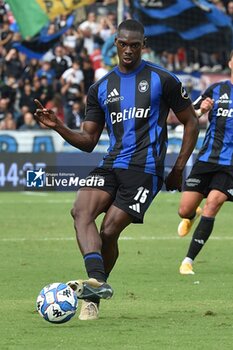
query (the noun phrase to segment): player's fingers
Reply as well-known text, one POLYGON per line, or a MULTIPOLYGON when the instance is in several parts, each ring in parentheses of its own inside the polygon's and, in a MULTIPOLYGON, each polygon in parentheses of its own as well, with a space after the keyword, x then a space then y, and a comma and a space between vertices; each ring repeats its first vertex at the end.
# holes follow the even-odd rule
POLYGON ((39 109, 44 109, 44 107, 39 100, 35 99, 34 100, 35 103, 39 109))
POLYGON ((38 111, 34 113, 34 116, 37 121, 41 118, 41 114, 39 113, 38 112, 38 111))

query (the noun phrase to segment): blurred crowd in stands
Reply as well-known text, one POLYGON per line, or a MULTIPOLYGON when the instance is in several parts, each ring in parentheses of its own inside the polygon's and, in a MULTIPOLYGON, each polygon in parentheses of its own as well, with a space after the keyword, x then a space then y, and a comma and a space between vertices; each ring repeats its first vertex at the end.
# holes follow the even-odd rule
MULTIPOLYGON (((117 23, 117 1, 113 0, 98 1, 87 8, 75 10, 75 22, 60 38, 59 42, 39 60, 34 58, 29 59, 26 55, 18 51, 13 47, 12 43, 21 40, 19 32, 15 32, 11 30, 12 14, 8 6, 0 0, 0 126, 0 130, 29 130, 42 129, 43 125, 38 125, 33 116, 35 108, 34 99, 39 99, 46 108, 53 109, 70 128, 79 129, 84 116, 84 109, 87 92, 90 86, 104 75, 117 63, 116 56, 106 45, 111 39, 116 31, 117 23), (104 48, 107 54, 105 58, 104 48)), ((143 58, 159 64, 172 71, 182 70, 188 73, 197 70, 201 72, 227 72, 226 57, 218 53, 210 55, 198 52, 193 48, 188 52, 181 48, 175 55, 167 52, 155 53, 149 48, 144 48, 143 58)), ((216 5, 233 19, 233 1, 212 0, 216 5)), ((66 16, 61 16, 49 24, 49 29, 51 33, 62 27, 66 21, 66 16)), ((127 11, 128 5, 126 1, 125 19, 131 14, 127 11)))

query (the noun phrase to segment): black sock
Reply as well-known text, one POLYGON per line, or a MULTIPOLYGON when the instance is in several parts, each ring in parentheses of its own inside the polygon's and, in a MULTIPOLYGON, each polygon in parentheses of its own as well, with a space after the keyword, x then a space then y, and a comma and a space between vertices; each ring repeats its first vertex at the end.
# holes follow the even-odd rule
MULTIPOLYGON (((89 278, 94 278, 98 280, 98 281, 102 281, 106 282, 106 276, 104 268, 103 259, 101 255, 97 252, 93 252, 85 255, 84 256, 84 260, 87 273, 89 278)), ((99 306, 100 299, 96 296, 95 296, 88 298, 88 301, 91 301, 95 303, 99 306)))
POLYGON ((85 255, 84 256, 84 260, 87 273, 89 277, 90 278, 94 278, 98 280, 98 281, 102 281, 106 282, 106 276, 104 268, 103 260, 102 255, 96 252, 92 252, 85 255))
POLYGON ((214 223, 215 218, 202 216, 199 223, 194 232, 189 248, 187 255, 187 257, 192 258, 190 259, 194 260, 201 250, 208 239, 213 229, 214 223))

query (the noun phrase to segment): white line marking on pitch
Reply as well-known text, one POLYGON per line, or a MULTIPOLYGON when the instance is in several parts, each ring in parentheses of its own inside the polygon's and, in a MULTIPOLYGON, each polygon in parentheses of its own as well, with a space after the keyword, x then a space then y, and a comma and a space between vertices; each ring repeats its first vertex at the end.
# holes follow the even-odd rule
MULTIPOLYGON (((1 243, 2 242, 14 242, 33 241, 42 241, 40 242, 47 241, 71 241, 75 240, 75 237, 57 237, 31 238, 25 238, 21 237, 23 238, 0 238, 1 243)), ((139 241, 143 241, 162 240, 160 241, 167 240, 180 240, 180 238, 179 237, 159 236, 151 236, 145 237, 147 236, 137 237, 124 236, 119 238, 121 239, 119 240, 129 241, 127 240, 139 241)), ((233 240, 233 236, 225 236, 221 237, 210 237, 210 239, 215 240, 233 240)))
POLYGON ((13 205, 22 204, 32 204, 36 205, 41 204, 53 204, 70 203, 72 206, 72 204, 74 201, 75 200, 66 199, 62 200, 58 199, 46 199, 46 203, 44 200, 36 200, 38 201, 26 199, 22 200, 10 200, 4 199, 6 200, 0 200, 0 204, 15 204, 13 205))

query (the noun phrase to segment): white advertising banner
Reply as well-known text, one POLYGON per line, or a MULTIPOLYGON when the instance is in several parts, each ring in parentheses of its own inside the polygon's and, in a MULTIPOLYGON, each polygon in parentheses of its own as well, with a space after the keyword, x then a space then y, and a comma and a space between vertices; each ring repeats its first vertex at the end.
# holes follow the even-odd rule
MULTIPOLYGON (((54 131, 50 130, 20 131, 7 131, 0 131, 0 152, 9 153, 39 153, 43 152, 50 153, 57 152, 59 153, 64 152, 62 153, 69 152, 67 153, 82 152, 77 149, 65 141, 59 134, 54 131)), ((168 153, 178 153, 182 142, 183 132, 183 128, 180 128, 179 131, 171 130, 168 133, 168 153)), ((106 153, 109 144, 108 139, 107 133, 103 133, 94 151, 101 153, 106 153)), ((204 135, 204 131, 200 132, 198 141, 196 147, 196 152, 200 149, 203 139, 204 135)))

